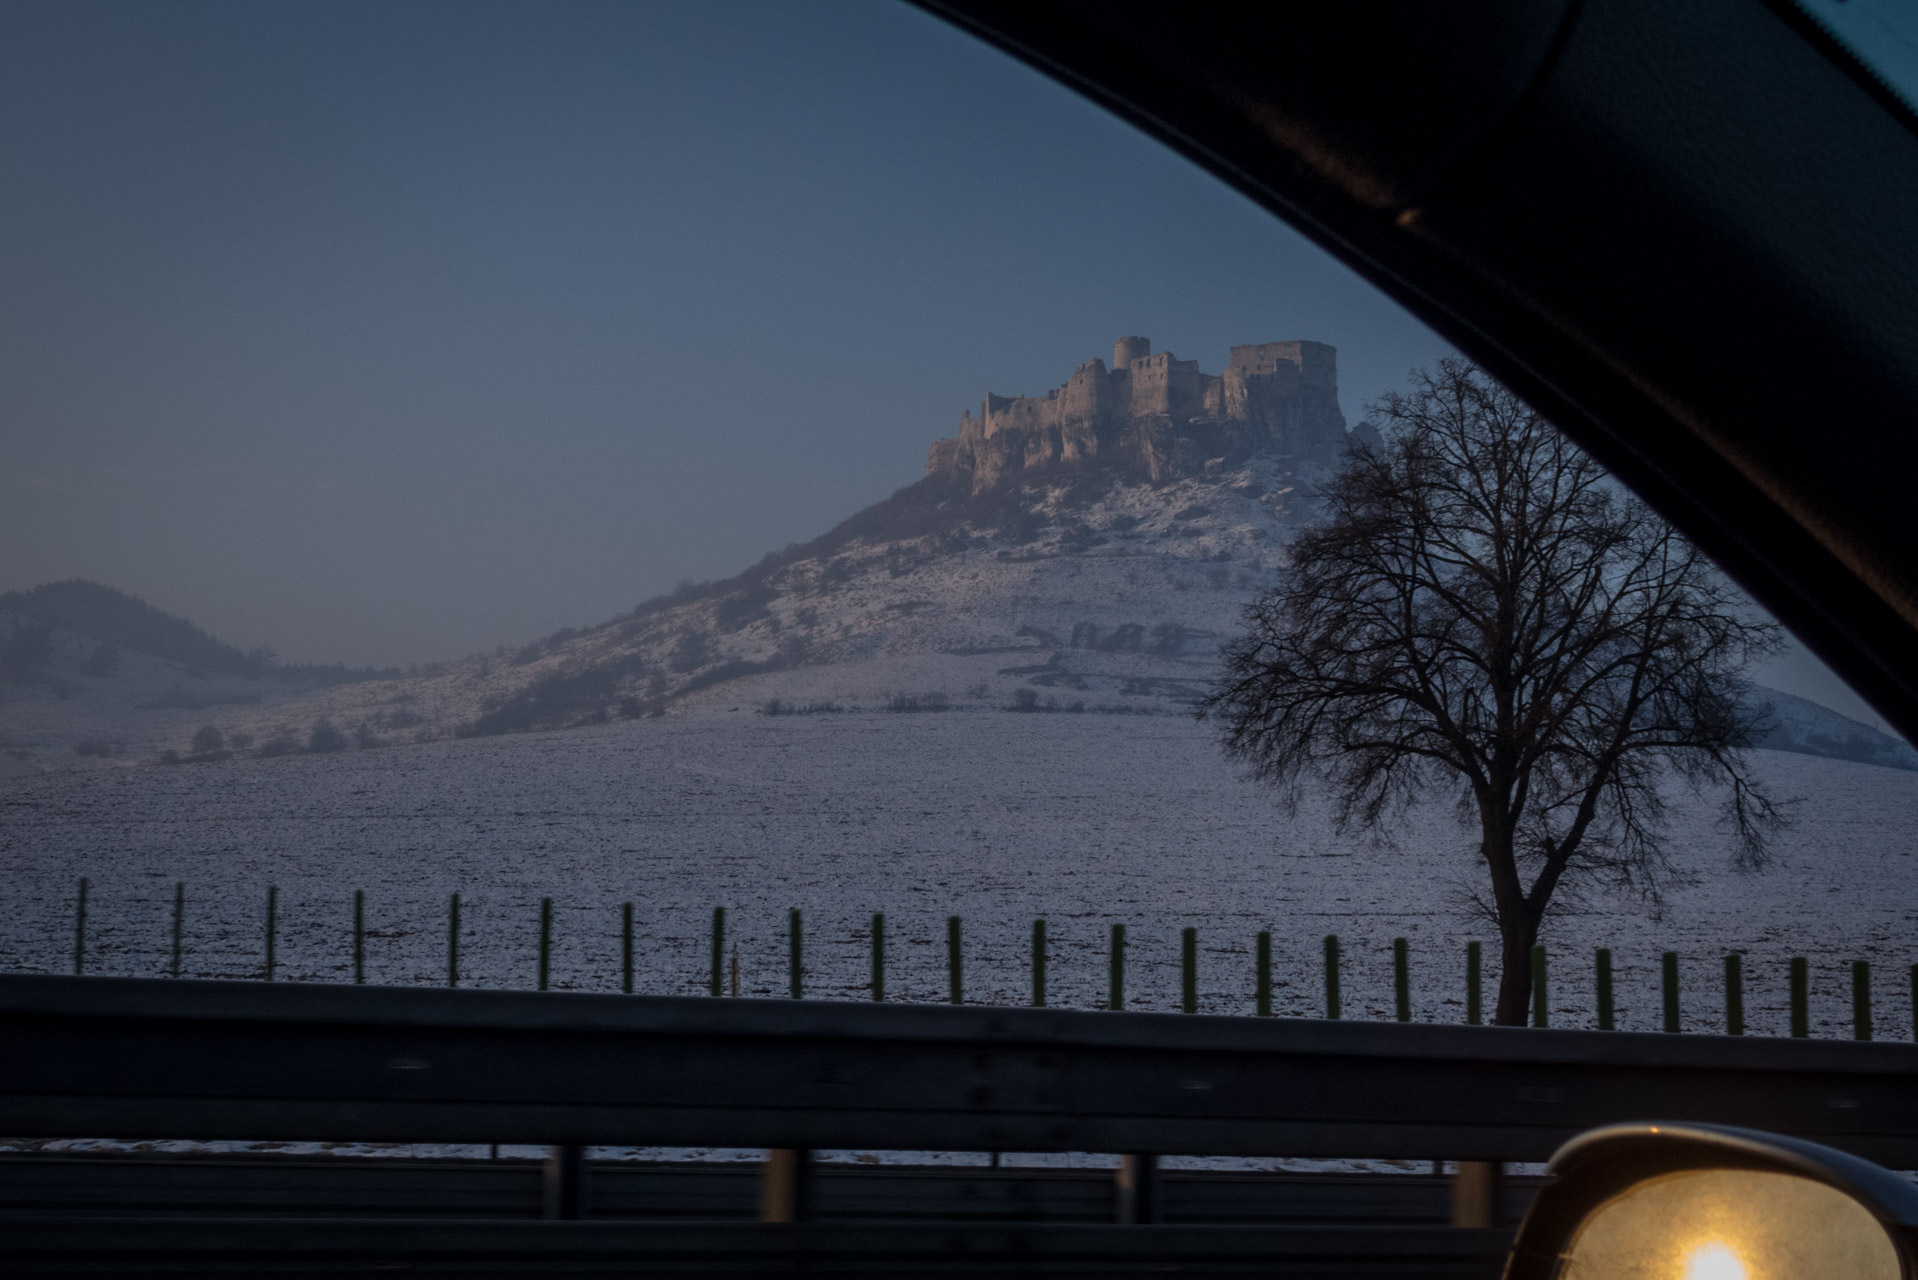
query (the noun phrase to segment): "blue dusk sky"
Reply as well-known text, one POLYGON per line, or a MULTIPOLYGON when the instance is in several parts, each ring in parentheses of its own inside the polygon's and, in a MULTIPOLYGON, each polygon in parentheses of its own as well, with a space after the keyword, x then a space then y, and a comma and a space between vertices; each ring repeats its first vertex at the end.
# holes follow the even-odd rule
MULTIPOLYGON (((921 476, 927 446, 987 393, 1040 393, 1130 332, 1218 372, 1232 344, 1307 337, 1337 346, 1346 418, 1449 348, 1394 304, 1243 198, 1067 90, 903 3, 525 3, 5 0, 0 12, 0 590, 83 576, 132 592, 239 645, 270 644, 289 660, 394 665, 456 656, 606 618, 683 579, 725 576, 921 476)), ((1800 661, 1779 683, 1857 713, 1856 699, 1800 661)))

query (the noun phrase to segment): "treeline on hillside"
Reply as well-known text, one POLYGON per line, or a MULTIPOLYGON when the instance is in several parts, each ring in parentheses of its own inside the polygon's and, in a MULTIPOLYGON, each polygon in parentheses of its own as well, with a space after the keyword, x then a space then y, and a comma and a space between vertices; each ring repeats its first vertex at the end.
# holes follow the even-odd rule
POLYGON ((219 640, 184 619, 165 612, 127 593, 88 580, 72 579, 0 595, 0 612, 26 618, 41 628, 65 630, 118 649, 131 650, 205 671, 270 678, 304 684, 332 684, 397 675, 397 670, 353 669, 341 664, 280 664, 265 646, 247 652, 219 640))

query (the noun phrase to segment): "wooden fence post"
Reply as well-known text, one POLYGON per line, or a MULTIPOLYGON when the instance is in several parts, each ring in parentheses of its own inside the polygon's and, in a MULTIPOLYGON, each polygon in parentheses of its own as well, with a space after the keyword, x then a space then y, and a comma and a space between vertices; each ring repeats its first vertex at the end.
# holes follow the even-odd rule
POLYGON ((1531 949, 1530 959, 1531 967, 1533 1008, 1532 1013, 1532 1026, 1537 1029, 1549 1026, 1549 1009, 1547 983, 1548 978, 1546 948, 1541 944, 1535 944, 1531 949))
POLYGON ((1341 1015, 1339 962, 1339 940, 1337 934, 1327 934, 1324 939, 1324 957, 1326 1018, 1339 1019, 1341 1015))
POLYGON ((947 922, 949 1002, 956 1005, 963 1004, 962 921, 958 915, 951 915, 947 922))
POLYGON ((1662 956, 1663 1030, 1668 1033, 1677 1033, 1681 1031, 1678 954, 1672 951, 1665 951, 1662 956))
POLYGON ((84 974, 87 902, 90 883, 87 877, 81 876, 78 881, 77 890, 73 954, 73 972, 76 977, 84 974))
POLYGON ((1857 960, 1852 963, 1852 984, 1854 1040, 1870 1041, 1873 1035, 1869 961, 1857 960))
POLYGON ((185 901, 184 882, 177 882, 174 904, 170 974, 175 979, 181 978, 183 969, 183 920, 185 901))
POLYGON ((1395 1011, 1397 1022, 1411 1022, 1409 983, 1409 943, 1405 937, 1394 938, 1393 947, 1395 1011))
POLYGON ((1181 956, 1182 979, 1181 984, 1181 1011, 1193 1015, 1197 1012, 1197 961, 1196 928, 1189 926, 1182 929, 1181 956))
POLYGON ((549 989, 552 922, 552 901, 550 897, 542 897, 540 906, 537 966, 537 990, 544 991, 549 989))
POLYGON ((1033 922, 1032 937, 1032 1003, 1035 1008, 1046 1006, 1047 984, 1047 939, 1046 922, 1044 918, 1038 918, 1033 922))
POLYGON ((1110 941, 1108 1010, 1121 1011, 1125 1006, 1125 925, 1116 923, 1111 926, 1110 941))
POLYGON ((277 901, 277 888, 270 885, 267 890, 265 932, 265 949, 263 975, 265 981, 270 982, 274 980, 276 961, 277 901))
POLYGON ((635 959, 634 904, 629 901, 622 904, 621 990, 625 994, 633 994, 635 986, 635 959))
POLYGON ((365 980, 364 949, 364 890, 355 890, 353 901, 353 929, 352 946, 353 980, 356 985, 363 985, 365 980))
POLYGON ((1615 1029, 1614 997, 1612 955, 1610 948, 1597 948, 1595 955, 1597 1019, 1598 1029, 1608 1031, 1615 1029))
POLYGON ((789 998, 802 1000, 804 988, 803 945, 803 919, 801 909, 789 908, 789 953, 788 957, 789 977, 789 998))
POLYGON ((1745 1033, 1745 1025, 1742 984, 1742 957, 1736 952, 1726 955, 1724 962, 1725 974, 1725 1006, 1726 1030, 1728 1035, 1741 1036, 1745 1033))
POLYGON ((1482 947, 1479 941, 1468 941, 1466 956, 1466 1020, 1469 1025, 1482 1025, 1482 947))
POLYGON ((871 932, 871 999, 876 1002, 883 1002, 885 998, 885 929, 883 913, 873 913, 871 932))
POLYGON ((449 899, 447 981, 449 988, 457 988, 459 982, 460 899, 460 895, 455 891, 449 899))
POLYGON ((725 907, 714 907, 712 919, 710 948, 709 996, 717 998, 723 994, 723 969, 725 930, 725 907))
POLYGON ((1790 1007, 1790 1035, 1794 1038, 1809 1038, 1808 964, 1803 956, 1791 958, 1789 965, 1790 1007))
POLYGON ((1272 1016, 1271 936, 1270 931, 1261 931, 1257 934, 1255 948, 1255 1016, 1264 1017, 1272 1016))

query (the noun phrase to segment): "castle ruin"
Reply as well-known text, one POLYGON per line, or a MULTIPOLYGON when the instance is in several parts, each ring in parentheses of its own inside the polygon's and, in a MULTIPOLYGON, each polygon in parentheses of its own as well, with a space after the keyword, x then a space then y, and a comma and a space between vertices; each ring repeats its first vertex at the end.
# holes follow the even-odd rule
POLYGON ((933 443, 926 473, 966 484, 975 494, 1019 473, 1063 462, 1107 461, 1137 471, 1155 483, 1197 473, 1211 460, 1239 461, 1257 452, 1334 463, 1347 444, 1346 424, 1338 406, 1335 348, 1315 341, 1284 341, 1232 347, 1223 375, 1201 373, 1197 361, 1181 361, 1169 352, 1152 353, 1147 338, 1130 336, 1117 339, 1110 368, 1098 357, 1081 364, 1064 385, 1037 397, 987 395, 978 418, 964 412, 958 436, 933 443))

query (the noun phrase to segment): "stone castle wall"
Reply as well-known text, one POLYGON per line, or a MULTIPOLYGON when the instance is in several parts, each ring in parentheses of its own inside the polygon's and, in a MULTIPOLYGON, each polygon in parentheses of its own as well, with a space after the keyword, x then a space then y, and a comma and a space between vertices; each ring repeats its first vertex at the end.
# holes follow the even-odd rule
POLYGON ((1167 352, 1151 353, 1148 339, 1128 336, 1115 341, 1113 367, 1097 357, 1081 364, 1061 387, 1031 398, 987 395, 976 418, 964 412, 957 436, 933 443, 926 473, 951 477, 979 492, 1019 473, 1057 463, 1102 459, 1138 470, 1154 482, 1188 474, 1217 457, 1232 461, 1260 451, 1333 463, 1346 444, 1345 422, 1337 401, 1336 352, 1330 345, 1307 341, 1276 342, 1232 347, 1224 373, 1213 376, 1167 352))

